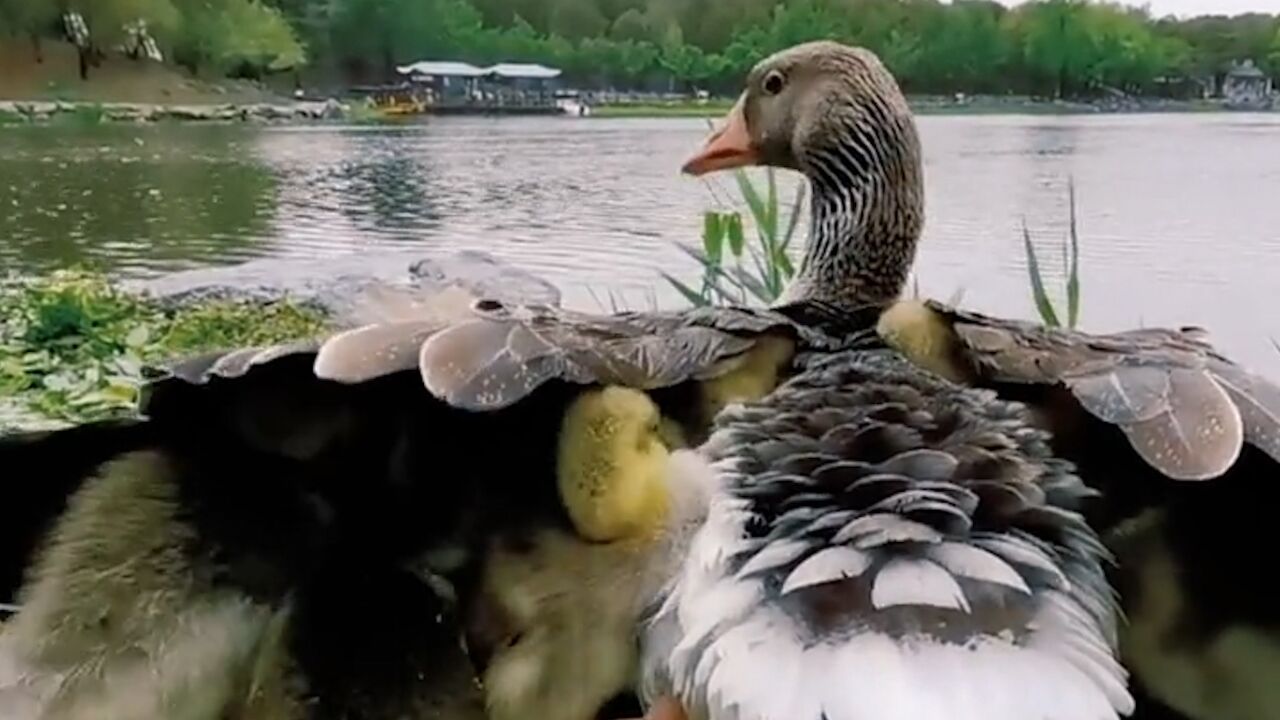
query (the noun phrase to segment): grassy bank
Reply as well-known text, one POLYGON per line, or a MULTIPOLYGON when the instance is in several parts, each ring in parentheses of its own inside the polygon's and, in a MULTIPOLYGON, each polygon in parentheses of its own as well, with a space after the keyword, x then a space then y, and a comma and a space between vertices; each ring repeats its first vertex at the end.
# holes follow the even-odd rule
POLYGON ((283 97, 258 84, 244 81, 198 77, 176 65, 146 61, 135 61, 110 52, 100 66, 92 69, 88 80, 80 79, 78 56, 73 45, 63 42, 47 41, 42 44, 43 62, 37 62, 29 43, 0 38, 0 100, 41 101, 58 101, 87 103, 202 104, 244 104, 282 101, 283 97))
POLYGON ((603 105, 592 107, 592 116, 597 117, 717 117, 724 114, 733 105, 731 100, 716 99, 705 101, 695 101, 664 103, 646 103, 603 105))
POLYGON ((114 288, 105 278, 88 272, 63 271, 39 278, 12 279, 0 285, 0 432, 9 427, 44 427, 127 414, 133 410, 146 366, 212 349, 277 342, 311 336, 324 330, 324 318, 315 311, 285 302, 264 305, 221 301, 176 308, 114 288))

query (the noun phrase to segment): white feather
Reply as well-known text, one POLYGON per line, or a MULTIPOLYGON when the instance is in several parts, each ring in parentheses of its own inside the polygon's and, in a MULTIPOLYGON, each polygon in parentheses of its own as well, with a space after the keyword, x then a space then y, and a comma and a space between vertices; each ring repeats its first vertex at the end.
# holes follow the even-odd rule
POLYGON ((1011 566, 995 554, 973 546, 955 542, 945 542, 940 544, 926 547, 923 551, 924 555, 940 565, 954 575, 1005 586, 1030 596, 1031 591, 1026 582, 1011 566))
POLYGON ((897 606, 929 606, 960 610, 968 612, 970 608, 962 590, 952 575, 939 565, 929 560, 902 557, 891 560, 877 573, 871 593, 872 604, 877 610, 897 606))
POLYGON ((759 572, 776 568, 791 563, 814 547, 812 543, 803 541, 785 541, 770 542, 748 560, 736 575, 740 578, 759 572))
POLYGON ((977 546, 992 552, 1010 562, 1028 567, 1049 575, 1049 582, 1059 589, 1067 588, 1069 583, 1062 571, 1048 554, 1031 544, 1006 536, 985 536, 971 538, 970 542, 977 546))
POLYGON ((802 588, 861 575, 871 566, 873 559, 870 554, 847 547, 833 547, 821 551, 808 558, 792 571, 785 581, 781 593, 785 595, 802 588))
MULTIPOLYGON (((1012 633, 979 637, 961 646, 922 636, 895 637, 870 631, 849 633, 849 624, 830 634, 772 601, 760 577, 736 578, 729 559, 746 549, 745 525, 751 517, 747 504, 724 493, 714 494, 706 519, 689 544, 689 559, 669 588, 670 594, 643 634, 644 676, 640 687, 646 699, 673 692, 695 720, 1114 720, 1132 709, 1132 699, 1124 690, 1124 673, 1117 663, 1107 663, 1107 648, 1087 623, 1090 617, 1066 595, 1043 603, 1030 624, 1031 641, 1016 641, 1012 633)), ((873 581, 870 621, 880 608, 911 604, 967 610, 967 599, 947 568, 930 559, 901 557, 890 560, 873 581)), ((981 545, 997 559, 944 549, 939 556, 960 574, 1010 586, 1015 583, 999 566, 998 560, 1033 568, 1066 582, 1047 554, 1020 541, 989 538, 981 545)), ((795 569, 783 588, 791 590, 807 577, 856 570, 866 555, 847 547, 818 552, 795 569)), ((907 533, 942 541, 931 528, 898 518, 866 521, 845 534, 845 540, 908 526, 907 533)))
POLYGON ((936 542, 942 539, 937 531, 928 526, 892 513, 873 513, 856 518, 838 531, 831 541, 834 545, 854 541, 861 547, 870 547, 891 542, 936 542))

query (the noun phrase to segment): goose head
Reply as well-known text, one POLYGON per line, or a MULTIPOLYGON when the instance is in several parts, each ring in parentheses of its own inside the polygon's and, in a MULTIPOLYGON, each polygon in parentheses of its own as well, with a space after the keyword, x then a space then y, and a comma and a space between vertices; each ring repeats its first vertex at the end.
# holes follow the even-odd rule
POLYGON ((810 238, 801 267, 784 301, 815 299, 851 307, 890 303, 901 294, 914 258, 924 219, 923 182, 920 142, 911 111, 895 79, 873 52, 825 40, 794 46, 764 59, 750 71, 742 95, 698 153, 684 164, 684 172, 695 176, 745 166, 769 166, 799 171, 812 186, 810 238))

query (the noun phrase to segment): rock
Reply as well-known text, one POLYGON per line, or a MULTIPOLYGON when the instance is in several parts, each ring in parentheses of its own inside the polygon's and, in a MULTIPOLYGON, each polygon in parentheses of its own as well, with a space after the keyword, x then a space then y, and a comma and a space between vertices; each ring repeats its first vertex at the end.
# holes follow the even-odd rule
POLYGON ((214 111, 214 106, 189 105, 176 105, 164 107, 157 113, 163 117, 181 120, 207 120, 211 118, 214 111))
POLYGON ((34 102, 25 103, 25 113, 31 117, 41 119, 52 116, 58 110, 58 103, 34 101, 34 102))
POLYGON ((154 118, 156 110, 154 106, 128 103, 116 103, 103 106, 104 118, 113 121, 146 121, 154 118))
POLYGON ((264 303, 287 298, 338 319, 351 318, 360 309, 364 293, 374 287, 408 288, 417 291, 434 292, 454 287, 510 303, 560 304, 560 290, 545 280, 478 251, 464 251, 451 256, 423 258, 420 254, 403 252, 338 257, 312 260, 260 259, 233 266, 185 271, 152 279, 124 282, 124 286, 145 293, 165 304, 182 305, 204 301, 231 300, 264 303))
POLYGON ((345 115, 346 107, 334 98, 325 101, 293 102, 278 104, 262 103, 243 105, 226 104, 210 105, 150 105, 127 103, 86 104, 70 102, 12 101, 0 102, 0 113, 19 114, 35 120, 44 120, 58 113, 71 113, 85 107, 101 108, 104 118, 111 121, 134 122, 162 119, 185 121, 283 121, 336 119, 345 115))
POLYGON ((321 119, 339 119, 346 115, 347 109, 343 104, 334 98, 330 98, 323 103, 321 119))

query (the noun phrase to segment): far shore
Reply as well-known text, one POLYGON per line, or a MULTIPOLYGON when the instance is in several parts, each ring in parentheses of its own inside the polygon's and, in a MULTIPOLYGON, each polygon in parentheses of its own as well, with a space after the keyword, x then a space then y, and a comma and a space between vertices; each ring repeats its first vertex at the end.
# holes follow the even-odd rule
MULTIPOLYGON (((305 88, 306 97, 293 96, 294 87, 285 75, 266 82, 198 77, 178 66, 156 63, 140 63, 117 57, 108 58, 85 82, 79 79, 75 51, 66 43, 46 43, 43 62, 35 62, 28 46, 10 41, 0 43, 0 99, 0 125, 53 122, 74 124, 176 122, 362 123, 418 121, 433 115, 388 115, 366 105, 363 100, 344 97, 339 85, 305 88)), ((1280 111, 1280 98, 1249 107, 1230 107, 1221 100, 1181 100, 1115 94, 1096 98, 1061 100, 1015 95, 988 95, 944 94, 908 96, 913 109, 919 114, 1075 114, 1258 111, 1280 111)), ((583 92, 590 106, 589 118, 652 118, 675 117, 708 118, 725 114, 734 98, 704 98, 583 92)))
MULTIPOLYGON (((1017 96, 971 96, 951 97, 914 95, 907 98, 913 109, 918 114, 1089 114, 1124 113, 1128 114, 1178 112, 1188 113, 1253 111, 1264 112, 1280 110, 1280 104, 1272 103, 1267 106, 1232 107, 1219 100, 1178 100, 1163 98, 1133 96, 1101 99, 1057 100, 1017 96)), ((595 117, 712 117, 722 115, 733 104, 731 99, 712 99, 665 103, 625 103, 592 107, 591 115, 595 117)))
MULTIPOLYGON (((170 122, 262 122, 268 123, 368 122, 413 120, 413 116, 384 116, 358 103, 343 102, 336 99, 299 101, 281 97, 273 101, 165 104, 56 100, 0 100, 0 125, 59 122, 82 122, 88 124, 111 122, 137 123, 170 122)), ((913 96, 908 99, 915 112, 922 115, 1077 114, 1204 113, 1215 112, 1276 112, 1280 106, 1234 108, 1213 100, 1194 101, 1131 97, 1102 101, 1076 100, 1045 100, 1021 97, 975 97, 959 100, 934 96, 913 96)), ((657 103, 618 103, 592 106, 588 118, 712 118, 722 116, 732 105, 728 98, 657 103)), ((429 112, 417 117, 432 118, 429 112)))

